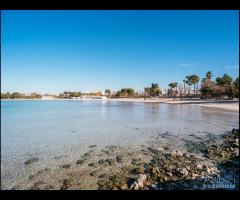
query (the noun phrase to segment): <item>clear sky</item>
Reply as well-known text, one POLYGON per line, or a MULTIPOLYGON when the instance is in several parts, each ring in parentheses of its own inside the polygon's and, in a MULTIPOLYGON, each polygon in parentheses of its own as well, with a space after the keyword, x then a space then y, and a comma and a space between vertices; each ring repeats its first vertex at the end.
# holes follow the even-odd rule
POLYGON ((162 89, 166 88, 169 82, 177 82, 181 83, 186 75, 197 74, 202 78, 208 70, 212 71, 215 78, 226 73, 236 78, 239 72, 239 11, 164 11, 1 11, 1 86, 2 92, 12 91, 29 92, 39 92, 43 93, 69 91, 103 91, 107 88, 118 90, 124 87, 131 87, 139 91, 153 82, 159 84, 162 89))

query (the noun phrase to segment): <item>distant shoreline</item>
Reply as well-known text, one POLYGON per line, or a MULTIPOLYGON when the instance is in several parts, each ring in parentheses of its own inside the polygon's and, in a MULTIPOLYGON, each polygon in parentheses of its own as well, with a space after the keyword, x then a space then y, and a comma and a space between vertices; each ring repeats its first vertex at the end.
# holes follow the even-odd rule
POLYGON ((154 98, 150 99, 138 98, 134 99, 130 98, 117 98, 113 99, 51 99, 47 100, 39 99, 1 99, 1 101, 103 101, 128 102, 147 103, 156 103, 175 104, 191 104, 196 105, 207 108, 216 108, 230 110, 239 111, 239 100, 191 100, 182 100, 170 98, 164 98, 160 99, 154 98))

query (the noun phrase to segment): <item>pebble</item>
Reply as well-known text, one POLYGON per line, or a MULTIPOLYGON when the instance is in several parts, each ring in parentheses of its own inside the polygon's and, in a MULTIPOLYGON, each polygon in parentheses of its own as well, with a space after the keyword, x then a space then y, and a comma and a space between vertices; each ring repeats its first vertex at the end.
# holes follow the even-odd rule
POLYGON ((170 172, 167 172, 167 175, 171 177, 174 175, 170 172))
POLYGON ((134 190, 138 190, 144 187, 145 183, 147 179, 147 175, 143 174, 139 174, 141 175, 135 180, 137 181, 133 181, 135 182, 130 186, 131 191, 133 189, 134 190))
POLYGON ((119 189, 123 190, 127 190, 128 188, 128 186, 129 185, 125 184, 119 187, 121 188, 119 189))
POLYGON ((201 164, 197 164, 196 167, 196 169, 201 170, 203 168, 201 164))

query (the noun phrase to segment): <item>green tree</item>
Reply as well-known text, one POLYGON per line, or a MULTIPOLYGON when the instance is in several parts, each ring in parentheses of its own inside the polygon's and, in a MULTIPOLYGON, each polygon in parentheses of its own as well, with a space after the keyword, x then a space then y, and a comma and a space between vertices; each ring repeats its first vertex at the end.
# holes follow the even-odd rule
POLYGON ((69 92, 69 97, 80 97, 81 96, 81 92, 69 92))
POLYGON ((235 88, 238 89, 239 89, 239 77, 237 77, 233 83, 235 88))
POLYGON ((111 94, 111 90, 110 89, 106 89, 105 92, 105 93, 107 96, 108 99, 111 94))
POLYGON ((213 76, 211 71, 208 71, 206 74, 206 78, 210 80, 211 80, 212 75, 213 76))
POLYGON ((191 76, 186 76, 186 83, 188 86, 188 94, 190 94, 192 82, 191 81, 191 76))
POLYGON ((168 96, 172 97, 176 96, 177 92, 177 87, 178 83, 174 82, 175 83, 170 83, 167 85, 171 88, 169 89, 168 90, 168 96))
POLYGON ((160 96, 158 95, 162 94, 162 92, 158 84, 157 83, 153 83, 152 82, 151 87, 148 87, 144 88, 145 94, 146 92, 149 96, 153 97, 160 96))
POLYGON ((123 88, 119 91, 117 91, 116 96, 119 97, 126 97, 124 98, 129 97, 133 97, 135 93, 134 94, 134 89, 130 88, 123 88))
POLYGON ((211 79, 205 78, 203 78, 200 91, 203 98, 210 98, 212 95, 213 87, 215 84, 215 82, 210 80, 211 79))
POLYGON ((234 89, 233 87, 234 92, 234 95, 233 96, 237 98, 239 98, 239 77, 238 77, 234 80, 233 85, 234 89))
POLYGON ((185 93, 187 81, 186 79, 183 80, 184 86, 183 90, 184 88, 184 95, 185 93))
POLYGON ((194 94, 196 94, 196 85, 199 81, 199 79, 200 81, 199 76, 195 75, 191 75, 189 78, 190 82, 194 85, 194 94))
POLYGON ((13 92, 11 95, 12 100, 13 99, 16 99, 21 98, 21 94, 18 92, 13 92))
POLYGON ((225 92, 225 96, 226 95, 230 98, 234 96, 234 91, 232 87, 233 87, 232 84, 232 78, 227 74, 225 74, 221 77, 217 77, 216 80, 217 85, 223 88, 224 88, 225 92))
POLYGON ((225 86, 233 84, 232 83, 232 79, 228 74, 224 74, 223 77, 217 77, 216 80, 217 85, 225 86))

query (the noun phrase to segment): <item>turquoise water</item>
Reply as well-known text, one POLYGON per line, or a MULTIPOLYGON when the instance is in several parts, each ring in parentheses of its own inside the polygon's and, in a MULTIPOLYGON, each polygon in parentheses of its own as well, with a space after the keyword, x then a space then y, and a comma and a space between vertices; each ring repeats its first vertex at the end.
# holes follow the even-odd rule
POLYGON ((184 134, 207 131, 207 132, 216 133, 228 130, 234 127, 238 127, 238 112, 231 111, 211 110, 192 105, 179 105, 132 103, 101 101, 2 101, 1 110, 2 117, 1 121, 2 145, 2 156, 12 157, 16 155, 35 150, 45 148, 50 148, 57 145, 64 145, 69 143, 88 142, 106 137, 106 140, 118 140, 122 142, 121 138, 127 135, 129 140, 134 139, 131 135, 137 136, 138 132, 141 136, 141 130, 149 129, 150 131, 154 129, 164 132, 167 131, 177 134, 184 134))
POLYGON ((93 101, 36 101, 1 101, 1 142, 2 176, 7 180, 21 172, 22 163, 31 155, 38 156, 47 163, 51 161, 54 156, 61 154, 73 154, 76 148, 81 152, 85 152, 89 145, 96 144, 100 147, 111 144, 115 144, 131 146, 143 144, 148 140, 150 136, 168 131, 172 134, 188 134, 208 132, 215 134, 220 134, 227 130, 239 127, 238 111, 231 111, 205 108, 194 105, 174 105, 151 103, 113 102, 99 100, 93 101))

